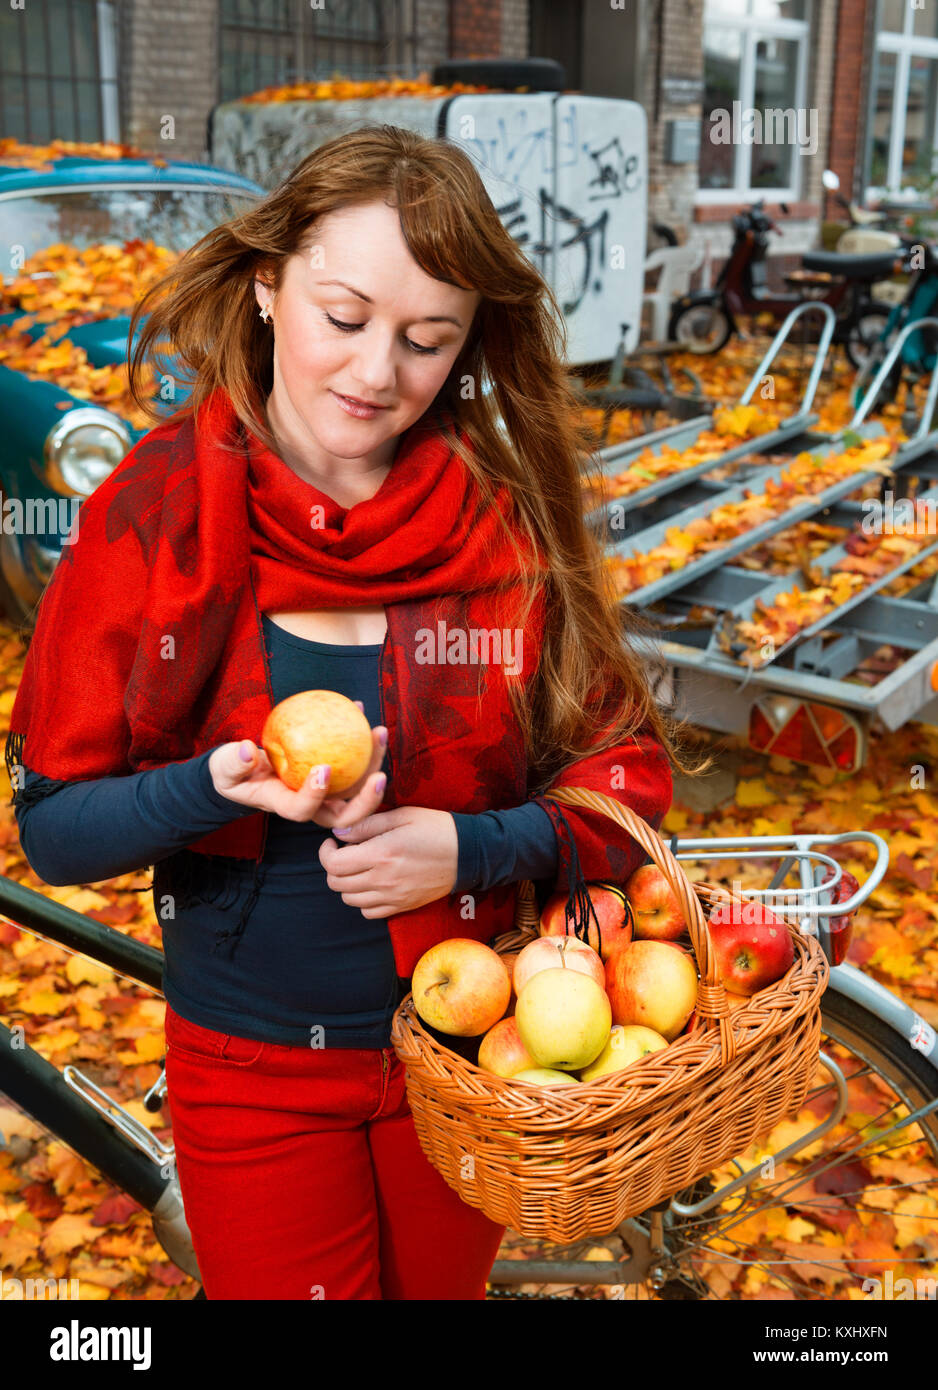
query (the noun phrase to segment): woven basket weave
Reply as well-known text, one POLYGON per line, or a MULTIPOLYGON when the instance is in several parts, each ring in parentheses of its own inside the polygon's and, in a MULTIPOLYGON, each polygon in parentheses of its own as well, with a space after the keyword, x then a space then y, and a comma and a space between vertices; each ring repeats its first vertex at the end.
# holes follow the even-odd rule
MULTIPOLYGON (((820 1042, 820 1000, 829 978, 828 963, 816 939, 789 927, 795 962, 782 978, 731 1013, 716 968, 704 914, 719 902, 744 904, 720 886, 690 881, 669 849, 640 817, 608 796, 583 788, 562 788, 547 794, 552 800, 603 812, 628 831, 662 870, 681 904, 700 972, 696 1027, 667 1046, 596 1082, 548 1087, 498 1077, 461 1058, 425 1031, 409 993, 395 1012, 390 1038, 405 1067, 408 1100, 423 1153, 461 1198, 493 1220, 521 1234, 560 1243, 609 1234, 624 1220, 672 1196, 745 1149, 758 1136, 801 1106, 814 1075, 820 1042)), ((501 934, 492 944, 499 953, 516 951, 539 934, 533 886, 527 881, 519 887, 515 930, 501 934)))

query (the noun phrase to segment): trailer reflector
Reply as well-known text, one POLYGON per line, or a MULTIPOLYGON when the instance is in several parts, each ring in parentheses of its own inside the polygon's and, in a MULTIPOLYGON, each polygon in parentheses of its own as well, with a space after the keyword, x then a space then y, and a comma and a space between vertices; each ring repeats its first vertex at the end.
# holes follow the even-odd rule
POLYGON ((842 771, 855 771, 863 764, 865 753, 863 727, 853 715, 834 706, 775 693, 768 693, 756 700, 751 708, 748 741, 755 750, 787 757, 795 761, 842 771))

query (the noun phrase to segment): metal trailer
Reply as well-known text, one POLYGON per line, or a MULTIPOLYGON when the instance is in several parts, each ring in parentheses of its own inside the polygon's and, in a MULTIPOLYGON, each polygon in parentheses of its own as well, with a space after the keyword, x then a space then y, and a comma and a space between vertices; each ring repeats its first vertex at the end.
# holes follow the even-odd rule
MULTIPOLYGON (((748 405, 797 321, 809 313, 821 313, 823 326, 804 393, 796 412, 770 432, 730 446, 719 455, 655 480, 621 498, 611 497, 587 514, 588 525, 602 532, 604 528, 620 537, 648 527, 653 517, 665 515, 683 503, 692 485, 713 471, 735 463, 734 478, 741 479, 761 465, 764 456, 810 431, 820 417, 810 412, 836 324, 835 315, 828 305, 809 300, 793 309, 778 330, 737 404, 748 405), (668 503, 652 512, 645 511, 667 497, 668 503)), ((713 427, 709 414, 597 451, 591 474, 608 476, 623 472, 647 450, 663 444, 675 450, 691 449, 703 433, 713 427)))
MULTIPOLYGON (((747 734, 754 745, 768 752, 796 718, 809 727, 830 766, 857 768, 865 758, 869 729, 875 722, 892 731, 910 720, 938 723, 938 575, 930 576, 900 598, 880 593, 893 579, 936 551, 938 538, 814 622, 755 665, 742 664, 721 647, 720 633, 752 613, 758 597, 765 602, 803 582, 797 575, 767 575, 732 564, 735 557, 799 522, 813 518, 833 526, 856 529, 869 505, 847 496, 882 473, 873 468, 842 479, 747 533, 622 597, 622 604, 646 611, 654 603, 660 607, 643 615, 658 629, 654 636, 630 637, 631 644, 662 668, 656 683, 657 700, 679 717, 714 731, 747 734), (826 711, 838 710, 853 733, 854 755, 846 761, 835 761, 823 732, 826 711), (908 653, 897 667, 874 684, 864 684, 856 669, 883 647, 897 647, 908 653), (695 604, 718 610, 717 623, 694 624, 685 619, 695 604)), ((785 464, 769 464, 750 474, 745 483, 710 484, 710 495, 609 546, 610 555, 646 553, 665 540, 666 530, 708 515, 715 507, 759 492, 769 478, 777 479, 785 464)), ((916 432, 889 460, 897 495, 906 495, 910 476, 932 485, 919 493, 923 503, 938 505, 938 429, 928 430, 938 396, 938 373, 935 369, 916 432)), ((805 436, 812 453, 831 454, 851 432, 867 439, 883 436, 881 425, 863 423, 907 335, 923 326, 938 326, 938 320, 924 319, 908 325, 896 339, 848 426, 833 437, 805 436)), ((812 562, 828 573, 845 552, 838 543, 812 562)))

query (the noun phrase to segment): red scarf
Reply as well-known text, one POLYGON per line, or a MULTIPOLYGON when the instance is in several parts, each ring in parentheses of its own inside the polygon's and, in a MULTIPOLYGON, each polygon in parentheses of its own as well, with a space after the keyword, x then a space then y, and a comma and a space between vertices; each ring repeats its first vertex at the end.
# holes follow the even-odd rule
MULTIPOLYGON (((161 425, 144 436, 80 509, 75 542, 66 545, 44 595, 11 717, 6 756, 13 784, 15 763, 58 782, 119 775, 187 759, 229 740, 259 736, 272 702, 261 659, 260 612, 384 604, 514 586, 514 562, 491 506, 475 521, 476 482, 439 432, 444 420, 422 417, 400 436, 392 467, 375 496, 346 509, 305 480, 243 429, 226 392, 218 388, 204 404, 196 424, 191 414, 178 426, 161 425)), ((213 852, 257 855, 261 814, 235 822, 212 837, 213 852)), ((510 515, 510 493, 502 485, 497 502, 504 516, 510 515)))
MULTIPOLYGON (((262 612, 389 604, 380 676, 394 776, 383 809, 408 804, 472 813, 518 805, 529 794, 523 737, 508 705, 507 687, 483 668, 486 698, 480 701, 479 668, 464 662, 425 665, 416 651, 415 633, 443 629, 500 631, 517 627, 515 559, 491 506, 474 519, 478 488, 440 433, 444 420, 422 418, 401 436, 390 472, 373 498, 344 510, 244 431, 225 392, 217 391, 194 419, 150 430, 80 508, 77 525, 42 599, 11 718, 5 759, 15 789, 17 763, 50 780, 16 800, 40 799, 60 782, 122 775, 187 759, 231 740, 258 739, 273 701, 266 673, 262 612), (495 601, 500 580, 507 606, 495 601)), ((235 926, 220 933, 216 948, 235 946, 263 882, 266 812, 241 816, 164 861, 179 908, 185 905, 186 878, 201 898, 220 885, 233 856, 255 860, 254 887, 235 926)), ((420 953, 448 933, 485 939, 512 926, 516 888, 512 883, 479 894, 475 921, 466 919, 457 900, 436 901, 388 919, 399 975, 407 977, 420 953)), ((621 879, 643 860, 640 847, 599 812, 570 809, 575 835, 556 802, 538 797, 556 828, 572 900, 586 879, 621 879)), ((573 763, 559 781, 608 791, 617 765, 627 765, 630 779, 619 799, 658 820, 671 797, 664 752, 651 737, 573 763)), ((545 606, 540 597, 524 630, 523 684, 538 667, 545 606)), ((502 486, 496 502, 505 517, 511 513, 510 493, 502 486)))

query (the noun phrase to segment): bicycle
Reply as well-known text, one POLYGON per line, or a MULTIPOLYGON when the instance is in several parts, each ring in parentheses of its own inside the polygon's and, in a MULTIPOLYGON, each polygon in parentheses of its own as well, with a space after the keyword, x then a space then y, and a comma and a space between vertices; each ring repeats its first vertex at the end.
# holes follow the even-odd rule
MULTIPOLYGON (((710 1173, 649 1211, 625 1221, 614 1235, 629 1253, 622 1262, 580 1259, 597 1237, 552 1249, 545 1260, 495 1260, 489 1279, 490 1297, 570 1297, 543 1292, 548 1288, 612 1286, 617 1296, 632 1288, 668 1299, 722 1298, 732 1282, 720 1267, 736 1259, 752 1270, 761 1267, 747 1256, 756 1247, 732 1236, 733 1230, 776 1207, 795 1207, 835 1221, 857 1210, 864 1193, 893 1185, 859 1182, 885 1153, 909 1148, 935 1168, 924 1186, 938 1192, 938 1039, 929 1024, 893 993, 843 960, 853 914, 878 886, 888 865, 888 845, 875 833, 860 831, 837 834, 671 840, 672 851, 681 860, 776 859, 780 861, 767 888, 738 888, 740 896, 763 900, 781 916, 795 915, 799 929, 817 936, 831 964, 830 984, 822 1000, 822 1044, 818 1061, 831 1082, 811 1090, 804 1105, 822 1121, 746 1171, 734 1160, 738 1172, 717 1187, 710 1173), (856 841, 874 845, 877 861, 866 880, 844 899, 847 877, 835 858, 821 849, 856 841), (871 1089, 884 1105, 848 1142, 836 1132, 851 1125, 851 1085, 854 1103, 868 1103, 871 1089), (815 1150, 826 1137, 835 1141, 824 1159, 815 1150), (801 886, 786 889, 785 881, 797 867, 801 886), (517 1285, 534 1285, 537 1292, 517 1292, 517 1285), (799 1152, 809 1167, 792 1164, 799 1152)), ((0 1023, 0 1092, 151 1213, 155 1236, 174 1264, 195 1279, 200 1279, 174 1166, 174 1154, 74 1064, 60 1071, 28 1046, 12 1049, 10 1029, 0 1023)), ((24 930, 104 964, 161 996, 162 953, 0 875, 0 912, 24 930)), ((148 1111, 160 1110, 166 1093, 165 1069, 142 1101, 148 1111)), ((815 1289, 776 1269, 768 1273, 799 1294, 815 1296, 815 1289)), ((857 1264, 841 1253, 844 1270, 857 1264)))

